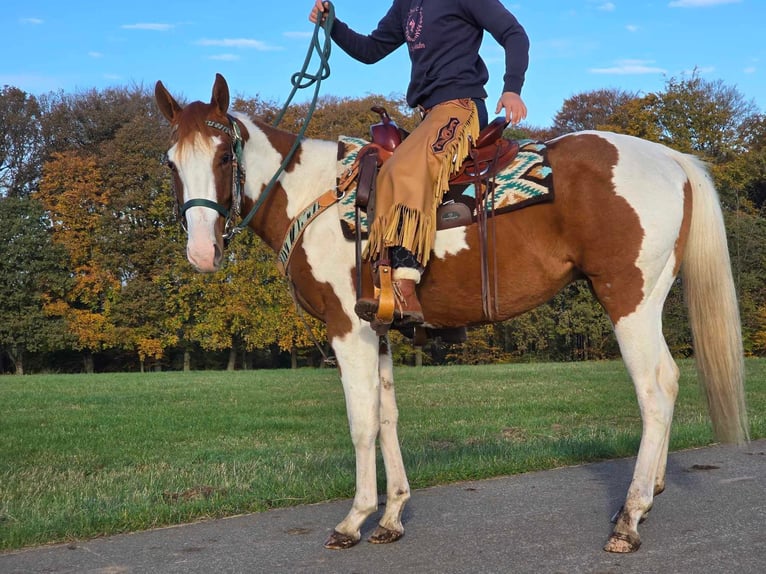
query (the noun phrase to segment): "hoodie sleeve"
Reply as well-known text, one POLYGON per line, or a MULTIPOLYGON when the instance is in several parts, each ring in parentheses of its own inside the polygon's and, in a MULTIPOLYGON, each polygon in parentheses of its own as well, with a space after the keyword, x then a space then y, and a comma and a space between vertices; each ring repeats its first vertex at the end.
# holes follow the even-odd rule
POLYGON ((331 34, 332 39, 341 49, 353 58, 365 64, 372 64, 380 60, 395 50, 405 42, 404 32, 400 15, 399 2, 395 2, 384 17, 379 22, 376 29, 370 35, 363 35, 356 32, 343 22, 336 19, 331 34))
POLYGON ((523 86, 529 61, 529 39, 524 29, 515 17, 503 6, 499 0, 462 0, 463 9, 478 25, 491 34, 496 41, 502 46, 505 52, 505 62, 504 91, 520 94, 523 86))

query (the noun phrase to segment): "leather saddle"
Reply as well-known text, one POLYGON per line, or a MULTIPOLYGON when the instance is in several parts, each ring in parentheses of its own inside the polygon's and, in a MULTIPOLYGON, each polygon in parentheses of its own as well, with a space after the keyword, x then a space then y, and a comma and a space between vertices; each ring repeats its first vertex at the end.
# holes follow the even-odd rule
MULTIPOLYGON (((469 225, 477 220, 477 203, 490 185, 493 177, 513 161, 519 150, 518 142, 503 138, 502 134, 508 123, 504 117, 497 117, 482 130, 473 144, 469 155, 462 163, 460 170, 450 178, 450 190, 445 193, 437 212, 437 230, 469 225), (472 185, 474 186, 474 196, 463 194, 472 185)), ((396 148, 409 134, 392 120, 384 107, 374 106, 370 110, 380 115, 381 121, 370 127, 372 142, 361 149, 358 155, 360 161, 356 205, 366 212, 370 221, 374 220, 374 198, 377 169, 392 156, 396 148)))
MULTIPOLYGON (((494 211, 494 203, 490 200, 494 177, 514 160, 519 150, 519 143, 501 137, 508 123, 504 117, 498 117, 483 129, 472 146, 468 157, 464 159, 458 172, 450 178, 450 188, 443 196, 441 205, 437 209, 437 229, 441 230, 478 223, 481 242, 482 276, 482 295, 486 316, 492 316, 489 306, 492 301, 489 284, 487 226, 487 211, 494 211), (473 195, 466 193, 472 186, 473 195)), ((376 106, 370 109, 380 115, 381 121, 370 127, 372 142, 363 147, 357 155, 358 167, 357 191, 355 204, 356 222, 357 298, 361 297, 362 290, 361 269, 361 236, 360 211, 365 211, 369 222, 374 221, 375 209, 376 180, 379 167, 392 156, 395 150, 409 134, 394 123, 384 107, 376 106)), ((401 326, 393 326, 417 345, 423 345, 427 339, 439 337, 446 343, 463 343, 467 336, 465 327, 442 328, 414 327, 410 325, 401 326)))

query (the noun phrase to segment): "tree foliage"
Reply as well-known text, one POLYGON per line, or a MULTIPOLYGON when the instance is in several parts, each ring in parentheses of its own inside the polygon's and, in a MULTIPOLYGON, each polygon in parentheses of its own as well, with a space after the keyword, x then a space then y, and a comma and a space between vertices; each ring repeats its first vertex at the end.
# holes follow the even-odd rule
POLYGON ((42 149, 41 108, 36 98, 14 87, 5 86, 0 91, 0 154, 0 196, 24 197, 30 194, 39 176, 42 149))
MULTIPOLYGON (((213 275, 197 275, 185 260, 185 236, 176 221, 169 177, 163 165, 168 136, 167 125, 157 112, 152 96, 140 87, 33 96, 7 86, 0 93, 0 295, 0 350, 23 371, 26 357, 37 357, 44 364, 46 353, 59 350, 83 355, 85 370, 93 370, 99 356, 110 360, 116 368, 179 367, 175 357, 183 355, 185 367, 229 364, 232 369, 238 356, 267 357, 268 364, 296 364, 300 353, 317 356, 312 339, 325 343, 324 327, 297 312, 286 281, 276 270, 273 253, 252 234, 239 234, 228 247, 222 271, 213 275)), ((668 80, 663 90, 643 95, 608 88, 575 95, 565 101, 550 128, 518 127, 508 132, 511 137, 544 139, 580 129, 606 129, 641 137, 700 155, 709 162, 724 205, 735 279, 740 296, 746 353, 766 355, 766 218, 766 117, 736 89, 694 74, 668 80)), ((549 303, 504 323, 475 328, 462 348, 432 342, 415 359, 424 363, 480 363, 522 360, 582 360, 608 358, 619 354, 609 321, 583 281, 567 287, 549 303)), ((334 140, 339 134, 369 138, 369 125, 380 121, 370 107, 382 104, 400 126, 411 131, 418 120, 400 96, 371 95, 361 98, 322 97, 306 136, 334 140)), ((682 356, 693 352, 679 280, 671 291, 665 308, 664 326, 671 351, 682 356)), ((276 102, 240 97, 231 106, 271 123, 282 109, 276 102)), ((303 125, 308 103, 289 107, 279 127, 295 132, 303 125)), ((405 349, 396 355, 397 361, 412 362, 412 352, 405 349)))
POLYGON ((553 129, 556 135, 561 135, 577 131, 602 129, 607 124, 619 108, 636 99, 636 95, 617 89, 601 89, 578 94, 567 99, 553 120, 553 129))
POLYGON ((17 373, 24 374, 26 355, 65 348, 66 344, 63 326, 60 320, 49 317, 43 310, 48 297, 62 294, 67 286, 67 275, 63 268, 63 252, 52 243, 47 219, 42 206, 37 202, 28 198, 8 197, 0 199, 0 348, 11 358, 17 373))

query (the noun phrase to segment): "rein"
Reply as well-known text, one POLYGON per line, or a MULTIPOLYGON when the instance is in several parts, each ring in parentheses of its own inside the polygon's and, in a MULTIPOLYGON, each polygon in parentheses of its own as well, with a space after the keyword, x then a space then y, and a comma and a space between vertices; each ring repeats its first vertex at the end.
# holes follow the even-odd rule
POLYGON ((293 145, 276 172, 261 194, 248 214, 237 227, 241 230, 247 227, 274 188, 279 178, 292 160, 301 143, 317 105, 322 81, 328 78, 330 74, 329 60, 331 53, 332 40, 330 35, 335 19, 335 10, 333 4, 329 2, 325 18, 319 18, 316 23, 312 39, 302 69, 291 77, 293 88, 284 105, 281 112, 272 124, 273 127, 278 127, 297 91, 315 85, 314 93, 306 116, 293 145), (320 63, 316 74, 308 74, 307 70, 313 58, 314 51, 319 55, 320 63), (325 36, 323 44, 319 40, 319 31, 323 27, 325 36))
POLYGON ((250 211, 239 224, 233 225, 234 216, 239 216, 245 179, 245 172, 242 158, 244 143, 236 119, 228 114, 229 126, 213 121, 207 121, 206 125, 228 134, 232 141, 232 150, 236 160, 233 168, 236 172, 234 178, 231 210, 212 200, 204 199, 192 199, 183 204, 179 211, 181 219, 190 207, 204 207, 216 210, 226 221, 224 239, 226 243, 236 234, 247 228, 276 185, 279 179, 292 160, 301 143, 317 105, 321 84, 330 74, 329 60, 332 42, 330 35, 335 19, 335 10, 332 3, 328 2, 325 17, 317 20, 310 45, 302 68, 291 77, 292 90, 279 114, 271 126, 278 127, 298 90, 315 85, 314 93, 305 118, 292 147, 250 211), (307 72, 315 51, 319 55, 320 63, 317 71, 314 75, 307 72), (320 42, 319 29, 324 29, 324 41, 320 42))

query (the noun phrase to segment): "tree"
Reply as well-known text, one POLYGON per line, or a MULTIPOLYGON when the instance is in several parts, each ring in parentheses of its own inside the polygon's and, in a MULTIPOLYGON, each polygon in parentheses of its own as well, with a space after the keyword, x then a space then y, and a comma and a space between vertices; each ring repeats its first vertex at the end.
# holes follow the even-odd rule
POLYGON ((17 374, 24 374, 26 353, 56 350, 64 347, 64 329, 61 321, 46 315, 43 311, 44 302, 51 297, 60 296, 66 289, 67 275, 63 268, 63 252, 52 243, 45 214, 40 204, 27 198, 8 197, 0 199, 0 347, 13 361, 17 374))
POLYGON ((251 350, 268 348, 274 346, 279 350, 295 353, 298 348, 312 345, 312 338, 307 329, 306 322, 310 325, 316 340, 322 340, 324 331, 319 323, 307 317, 299 318, 290 294, 288 283, 278 272, 275 265, 275 254, 252 233, 239 234, 230 245, 223 268, 217 274, 201 277, 204 283, 191 330, 192 339, 206 350, 230 350, 229 369, 233 369, 237 349, 251 350))
POLYGON ((86 372, 93 372, 93 354, 112 347, 116 342, 116 332, 108 314, 109 300, 119 288, 119 280, 104 266, 103 247, 100 242, 103 232, 103 221, 108 199, 95 159, 83 153, 71 152, 54 153, 52 159, 45 164, 39 191, 35 194, 51 216, 54 242, 66 250, 68 257, 67 267, 72 275, 72 286, 63 297, 49 301, 45 308, 49 315, 63 318, 74 341, 75 349, 85 352, 84 363, 86 372))
POLYGON ((747 99, 734 87, 728 86, 720 80, 714 81, 703 80, 696 72, 691 77, 680 79, 670 78, 657 103, 656 113, 662 133, 662 141, 681 151, 695 152, 715 161, 720 162, 744 151, 743 126, 756 112, 756 105, 747 99))
MULTIPOLYGON (((163 161, 167 140, 157 113, 147 104, 148 94, 126 94, 133 109, 133 116, 125 120, 117 111, 111 114, 117 124, 112 130, 104 123, 101 128, 111 133, 111 137, 99 144, 98 164, 109 199, 103 236, 105 265, 119 278, 121 287, 112 302, 111 312, 122 348, 137 352, 142 371, 147 359, 157 361, 163 358, 167 350, 179 342, 178 328, 166 315, 164 275, 184 253, 179 243, 179 230, 174 218, 174 202, 163 161)), ((109 109, 123 100, 109 103, 109 109)))
MULTIPOLYGON (((375 95, 369 95, 363 98, 342 98, 327 96, 320 98, 306 133, 307 137, 335 140, 341 135, 369 138, 369 126, 380 121, 379 116, 370 109, 374 106, 384 106, 393 120, 402 128, 411 131, 416 125, 416 113, 409 110, 403 97, 375 95)), ((278 105, 255 98, 250 100, 238 99, 233 104, 234 109, 242 110, 269 123, 273 122, 281 110, 278 105)), ((279 125, 280 129, 294 133, 299 131, 308 112, 309 103, 290 105, 279 125)))
POLYGON ((41 110, 36 98, 14 87, 4 86, 0 92, 0 155, 0 196, 26 197, 35 188, 41 165, 42 130, 40 126, 41 110))
POLYGON ((655 110, 659 96, 655 94, 649 94, 643 97, 628 100, 614 110, 611 116, 601 125, 599 129, 630 135, 651 141, 658 142, 662 140, 662 131, 656 116, 655 110))
POLYGON ((561 109, 554 118, 553 125, 553 130, 556 135, 561 135, 577 131, 603 129, 609 122, 614 113, 622 106, 635 99, 636 95, 617 89, 600 89, 575 95, 565 100, 561 109))

